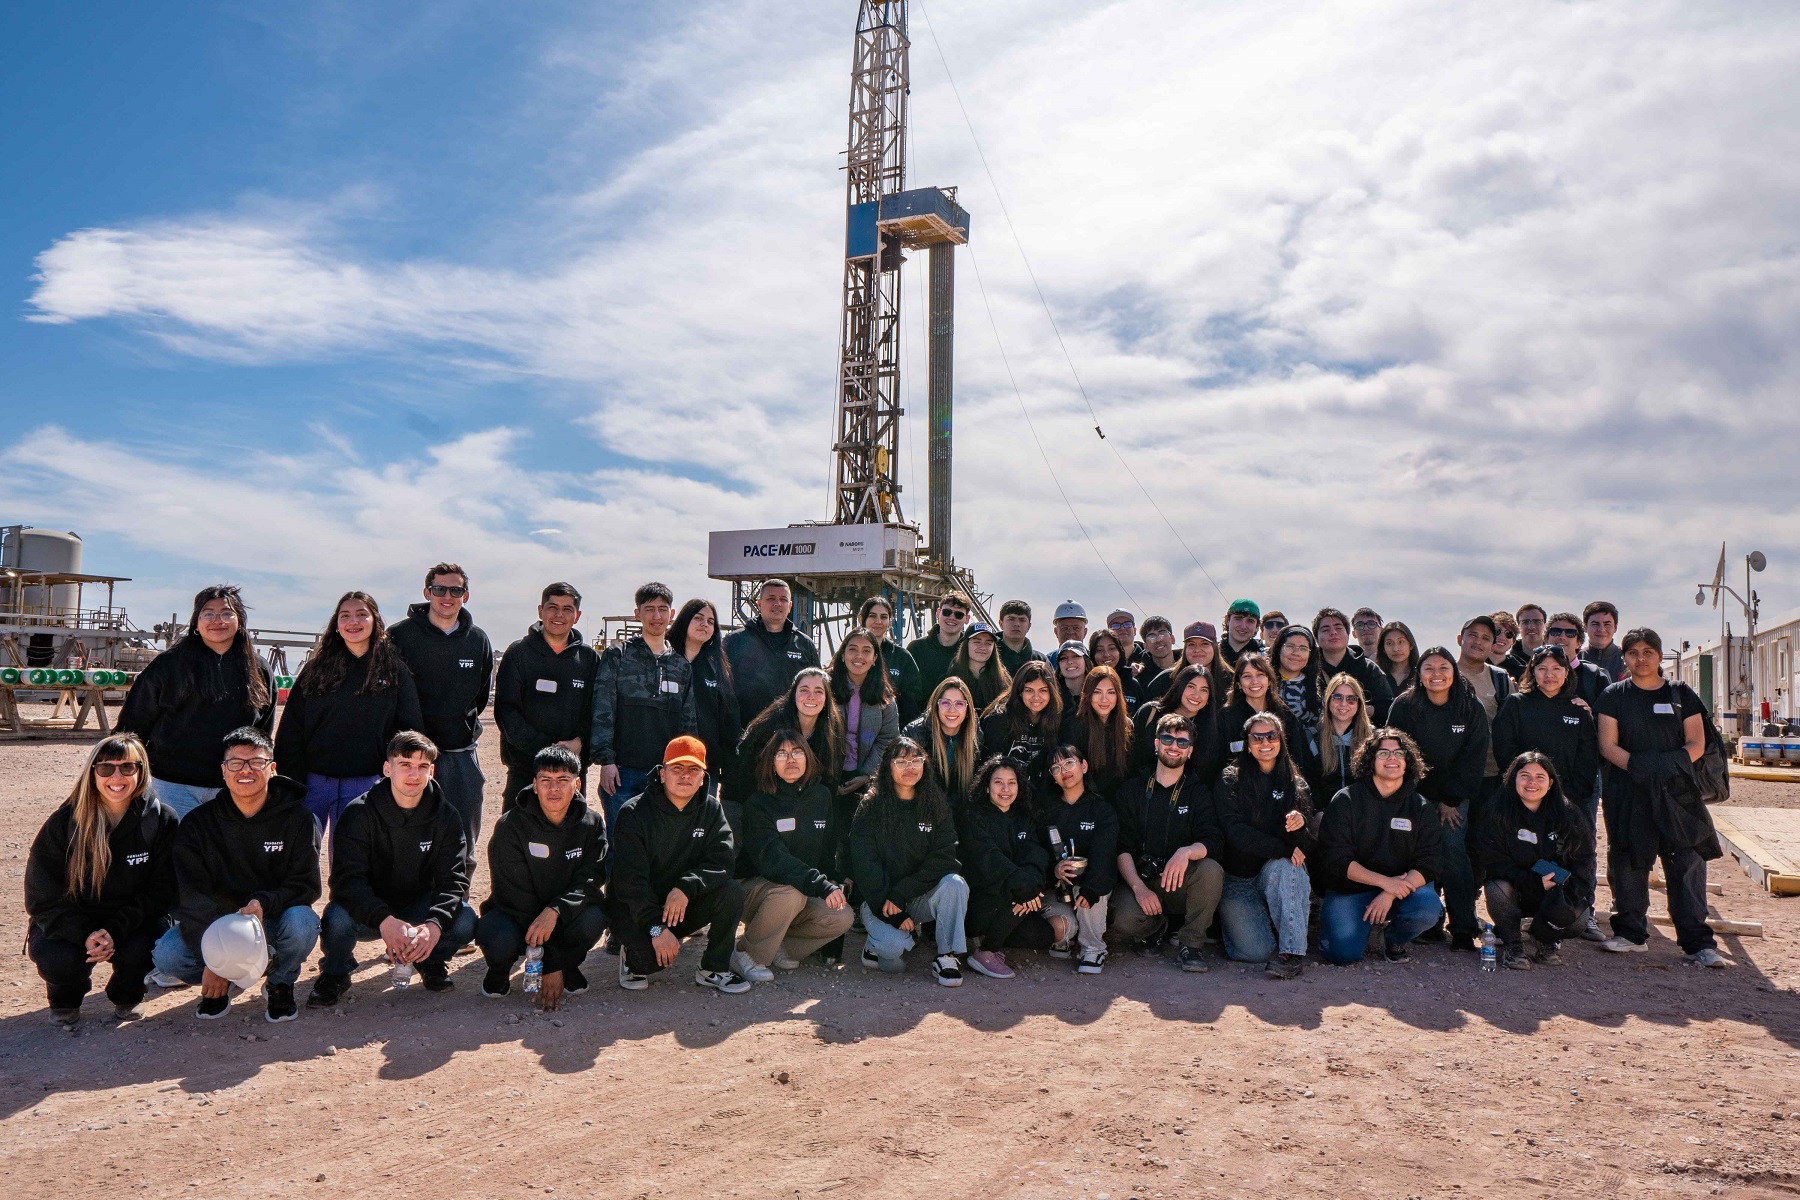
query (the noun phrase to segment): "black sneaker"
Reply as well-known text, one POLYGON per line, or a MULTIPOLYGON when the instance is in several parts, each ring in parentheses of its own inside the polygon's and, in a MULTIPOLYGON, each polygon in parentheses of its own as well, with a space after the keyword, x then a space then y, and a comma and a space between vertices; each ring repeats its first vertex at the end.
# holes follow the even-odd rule
POLYGON ((1538 942, 1534 948, 1535 961, 1541 965, 1550 966, 1557 966, 1562 964, 1562 960, 1559 943, 1546 943, 1538 942))
POLYGON ((325 972, 321 972, 312 985, 307 1002, 307 1008, 327 1008, 335 1006, 341 997, 349 992, 351 984, 350 975, 325 972))
POLYGON ((424 987, 428 992, 439 993, 450 991, 454 989, 454 981, 450 979, 446 965, 423 962, 418 965, 417 971, 424 987))
POLYGON ((1532 959, 1525 947, 1518 943, 1507 943, 1503 948, 1500 958, 1500 965, 1508 969, 1527 970, 1531 968, 1533 964, 1532 959))
POLYGON ((696 985, 713 989, 726 994, 741 994, 751 990, 752 984, 734 971, 709 971, 702 968, 696 972, 695 981, 696 985))
POLYGON ((1205 973, 1210 969, 1204 960, 1201 949, 1185 946, 1179 946, 1177 953, 1177 961, 1181 970, 1188 973, 1205 973))
POLYGON ((1074 947, 1070 941, 1054 942, 1048 950, 1049 957, 1066 960, 1074 956, 1074 947))
POLYGON ((298 1014, 298 1008, 294 998, 293 985, 279 985, 271 984, 266 988, 267 996, 267 1010, 265 1018, 269 1023, 280 1023, 295 1020, 298 1014))
POLYGON ((1385 943, 1384 957, 1386 961, 1393 964, 1406 964, 1411 962, 1411 956, 1405 944, 1385 943))
POLYGON ((1152 958, 1161 956, 1164 949, 1164 940, 1159 936, 1147 938, 1135 938, 1131 940, 1131 948, 1140 957, 1152 958))
POLYGON ((571 996, 580 995, 588 991, 589 985, 588 980, 578 967, 566 967, 563 971, 564 993, 571 996))
POLYGON ((52 1019, 58 1025, 64 1027, 73 1027, 80 1021, 81 1011, 78 1006, 70 1008, 56 1008, 51 1010, 52 1019))
POLYGON ((1417 936, 1414 940, 1429 943, 1439 943, 1447 940, 1446 918, 1441 915, 1437 922, 1429 929, 1417 936))
POLYGON ((230 999, 228 991, 226 994, 214 997, 201 996, 196 1012, 196 1018, 203 1020, 211 1020, 223 1017, 229 1009, 230 999))
POLYGON ((1281 953, 1268 960, 1264 973, 1272 978, 1283 979, 1291 979, 1299 977, 1303 970, 1304 962, 1304 955, 1281 953))
POLYGON ((1450 940, 1450 950, 1457 951, 1475 952, 1478 948, 1474 935, 1466 933, 1455 933, 1450 940))
POLYGON ((125 1022, 137 1020, 143 1016, 140 1002, 129 1003, 115 1002, 115 1016, 118 1021, 125 1022))
POLYGON ((954 954, 942 954, 933 959, 932 972, 936 982, 945 987, 960 987, 963 982, 961 965, 954 954))
POLYGON ((486 972, 481 987, 482 995, 489 998, 500 998, 510 994, 511 987, 509 970, 490 966, 486 972))

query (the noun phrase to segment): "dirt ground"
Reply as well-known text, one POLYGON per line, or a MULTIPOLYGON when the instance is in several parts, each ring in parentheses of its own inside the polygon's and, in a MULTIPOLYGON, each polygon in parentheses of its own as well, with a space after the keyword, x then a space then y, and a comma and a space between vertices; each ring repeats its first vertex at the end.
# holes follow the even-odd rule
MULTIPOLYGON (((1610 956, 1574 941, 1561 968, 1482 975, 1473 956, 1424 946, 1409 966, 1312 967, 1287 984, 1218 958, 1206 976, 1116 954, 1102 977, 1077 977, 1061 962, 1022 953, 1018 978, 937 988, 920 951, 899 978, 810 966, 735 998, 692 987, 697 946, 643 994, 612 987, 613 959, 589 960, 595 987, 554 1015, 535 1014, 522 995, 483 999, 479 957, 456 958, 454 993, 391 992, 369 946, 351 997, 336 1010, 270 1026, 258 998, 245 997, 218 1023, 193 1020, 194 988, 152 994, 143 1020, 120 1026, 97 991, 77 1032, 54 1029, 30 962, 8 954, 0 972, 0 1195, 82 1179, 118 1195, 207 1197, 247 1195, 713 1197, 1004 1197, 1427 1196, 1774 1196, 1800 1193, 1800 901, 1767 897, 1728 859, 1712 865, 1724 915, 1763 922, 1767 936, 1721 939, 1738 968, 1724 973, 1689 969, 1664 935, 1645 956, 1610 956)), ((75 776, 83 746, 0 744, 0 868, 13 897, 0 916, 0 943, 22 943, 21 871, 32 836, 75 776)), ((1800 805, 1800 786, 1739 783, 1735 803, 1800 805)), ((498 809, 497 781, 488 788, 489 825, 498 809)), ((483 756, 498 775, 491 732, 483 756)))

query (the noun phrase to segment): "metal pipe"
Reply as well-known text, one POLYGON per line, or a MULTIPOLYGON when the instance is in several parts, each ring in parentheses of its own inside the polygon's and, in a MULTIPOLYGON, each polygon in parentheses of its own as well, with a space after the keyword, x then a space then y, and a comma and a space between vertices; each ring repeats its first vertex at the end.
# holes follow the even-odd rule
POLYGON ((929 549, 931 561, 945 569, 952 564, 952 428, 954 292, 954 243, 936 243, 929 247, 928 429, 929 549))

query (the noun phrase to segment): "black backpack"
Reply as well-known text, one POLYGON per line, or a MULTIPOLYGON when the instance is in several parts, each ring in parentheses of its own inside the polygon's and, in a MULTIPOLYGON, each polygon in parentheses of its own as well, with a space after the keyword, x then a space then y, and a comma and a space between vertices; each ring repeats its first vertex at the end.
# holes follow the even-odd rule
MULTIPOLYGON (((1708 805, 1724 803, 1730 799, 1730 778, 1723 738, 1711 715, 1702 704, 1699 714, 1702 718, 1705 744, 1702 756, 1695 764, 1695 776, 1703 802, 1708 805)), ((1682 689, 1672 686, 1671 692, 1675 699, 1678 717, 1684 721, 1686 714, 1680 704, 1682 689)))

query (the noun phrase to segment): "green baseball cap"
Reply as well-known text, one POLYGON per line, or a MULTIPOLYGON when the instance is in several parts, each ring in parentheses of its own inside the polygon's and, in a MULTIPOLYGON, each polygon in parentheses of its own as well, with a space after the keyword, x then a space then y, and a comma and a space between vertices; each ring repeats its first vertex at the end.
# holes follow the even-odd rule
POLYGON ((1254 601, 1247 598, 1241 598, 1232 601, 1227 610, 1227 616, 1244 613, 1260 620, 1261 612, 1259 607, 1254 601))

